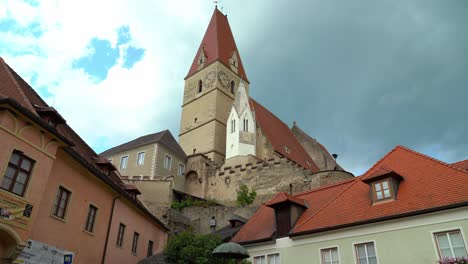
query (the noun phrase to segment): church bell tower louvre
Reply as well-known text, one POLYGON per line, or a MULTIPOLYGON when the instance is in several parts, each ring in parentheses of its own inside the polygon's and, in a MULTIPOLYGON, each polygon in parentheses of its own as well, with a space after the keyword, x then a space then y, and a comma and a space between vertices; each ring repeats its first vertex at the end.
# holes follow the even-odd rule
POLYGON ((179 138, 179 143, 187 155, 198 154, 203 154, 215 162, 221 162, 225 159, 226 151, 226 124, 239 84, 243 82, 248 96, 249 83, 226 15, 215 8, 207 29, 186 77, 185 82, 179 138))

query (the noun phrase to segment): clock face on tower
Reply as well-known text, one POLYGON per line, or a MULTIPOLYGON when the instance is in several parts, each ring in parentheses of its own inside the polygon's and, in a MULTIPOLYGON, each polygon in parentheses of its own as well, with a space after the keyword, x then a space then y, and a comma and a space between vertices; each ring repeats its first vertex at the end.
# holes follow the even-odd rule
POLYGON ((216 72, 214 71, 209 72, 206 76, 205 76, 203 84, 205 85, 202 85, 206 88, 208 88, 212 87, 213 84, 216 79, 216 72))
POLYGON ((218 79, 222 87, 226 88, 227 90, 229 87, 229 81, 228 77, 226 73, 222 71, 219 71, 218 74, 218 79))

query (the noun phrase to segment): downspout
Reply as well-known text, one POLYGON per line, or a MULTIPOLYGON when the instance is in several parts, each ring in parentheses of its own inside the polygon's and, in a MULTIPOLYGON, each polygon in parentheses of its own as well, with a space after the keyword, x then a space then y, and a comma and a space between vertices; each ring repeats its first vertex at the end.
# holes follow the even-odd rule
POLYGON ((114 198, 112 203, 110 219, 109 220, 107 232, 105 242, 103 256, 102 254, 102 259, 101 264, 104 264, 105 262, 107 250, 109 238, 111 226, 112 223, 114 210, 116 201, 121 197, 120 195, 114 198))

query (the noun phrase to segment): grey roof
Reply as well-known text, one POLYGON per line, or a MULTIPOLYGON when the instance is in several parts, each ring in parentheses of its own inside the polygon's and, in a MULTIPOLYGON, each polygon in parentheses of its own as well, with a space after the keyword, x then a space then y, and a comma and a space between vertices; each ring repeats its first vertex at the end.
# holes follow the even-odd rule
POLYGON ((163 253, 158 253, 160 254, 154 255, 139 261, 138 264, 169 264, 164 260, 164 256, 163 253))
POLYGON ((181 158, 186 159, 187 156, 173 136, 169 130, 165 130, 163 131, 146 135, 125 143, 109 149, 99 154, 102 156, 109 156, 120 152, 129 150, 146 145, 154 143, 160 143, 162 144, 171 150, 177 155, 181 158))

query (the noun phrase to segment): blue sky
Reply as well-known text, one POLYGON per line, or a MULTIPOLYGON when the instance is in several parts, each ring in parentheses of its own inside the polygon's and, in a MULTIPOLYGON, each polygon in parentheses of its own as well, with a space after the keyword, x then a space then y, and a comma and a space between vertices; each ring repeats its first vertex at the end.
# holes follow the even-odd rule
MULTIPOLYGON (((468 34, 467 1, 398 0, 321 1, 317 0, 281 1, 243 1, 222 1, 220 7, 228 16, 251 86, 251 96, 268 108, 289 125, 295 120, 300 127, 327 147, 330 152, 339 154, 338 161, 348 170, 359 175, 395 146, 400 144, 448 162, 468 158, 468 106, 468 34)), ((140 1, 44 0, 40 1, 0 0, 0 55, 50 103, 59 110, 73 128, 98 152, 136 137, 168 128, 177 138, 185 76, 206 29, 213 10, 213 2, 204 0, 190 1, 140 1)))

